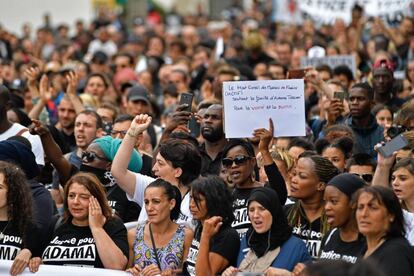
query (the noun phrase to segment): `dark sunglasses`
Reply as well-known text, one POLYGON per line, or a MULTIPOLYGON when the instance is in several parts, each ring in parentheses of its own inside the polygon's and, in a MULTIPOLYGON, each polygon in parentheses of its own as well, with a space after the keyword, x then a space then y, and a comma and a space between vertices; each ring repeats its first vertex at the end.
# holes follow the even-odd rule
POLYGON ((361 178, 365 181, 367 182, 371 182, 373 179, 373 175, 371 174, 362 174, 352 173, 355 175, 361 178))
POLYGON ((223 158, 222 161, 222 165, 227 168, 230 168, 233 164, 234 162, 237 165, 241 165, 245 163, 246 162, 251 159, 251 157, 242 155, 238 155, 240 156, 237 156, 233 159, 227 158, 223 158))
POLYGON ((103 157, 98 156, 96 153, 92 152, 84 151, 81 156, 82 161, 88 163, 93 162, 95 159, 96 158, 103 161, 109 161, 109 160, 103 157))

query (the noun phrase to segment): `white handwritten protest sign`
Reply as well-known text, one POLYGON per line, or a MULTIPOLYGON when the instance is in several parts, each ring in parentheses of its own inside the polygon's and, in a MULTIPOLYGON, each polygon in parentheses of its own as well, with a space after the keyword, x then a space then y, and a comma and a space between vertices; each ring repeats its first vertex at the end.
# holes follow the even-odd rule
POLYGON ((411 5, 412 0, 359 0, 358 3, 360 3, 364 8, 365 13, 369 16, 378 16, 383 15, 390 14, 403 11, 409 9, 410 3, 411 5))
POLYGON ((333 56, 319 57, 312 58, 304 57, 301 58, 301 68, 311 67, 315 67, 320 65, 325 64, 331 67, 332 69, 339 65, 347 65, 352 71, 354 76, 356 76, 356 70, 357 70, 356 66, 355 57, 351 55, 337 55, 333 56))
POLYGON ((304 89, 304 83, 303 79, 297 79, 293 80, 281 80, 249 81, 223 82, 223 92, 225 127, 226 138, 239 138, 252 137, 253 130, 264 127, 268 129, 269 126, 268 119, 272 117, 275 127, 275 131, 274 135, 279 137, 288 136, 305 136, 305 112, 304 89))
POLYGON ((324 23, 332 23, 338 18, 342 19, 345 23, 349 23, 351 20, 351 12, 352 8, 355 3, 355 0, 303 0, 298 2, 300 10, 308 14, 316 21, 324 23))

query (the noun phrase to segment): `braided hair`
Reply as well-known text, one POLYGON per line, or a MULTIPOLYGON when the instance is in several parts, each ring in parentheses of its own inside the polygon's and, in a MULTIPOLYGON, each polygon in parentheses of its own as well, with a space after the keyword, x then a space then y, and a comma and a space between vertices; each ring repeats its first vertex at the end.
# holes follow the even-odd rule
MULTIPOLYGON (((338 169, 327 159, 321 156, 317 155, 305 156, 299 156, 299 158, 307 158, 311 160, 313 164, 313 168, 320 182, 327 183, 334 177, 340 173, 338 169)), ((296 202, 289 211, 287 216, 289 225, 293 227, 300 221, 300 216, 306 217, 301 207, 301 200, 297 200, 296 202)), ((327 217, 324 211, 321 216, 321 227, 320 231, 324 236, 329 230, 329 226, 327 222, 327 217)))

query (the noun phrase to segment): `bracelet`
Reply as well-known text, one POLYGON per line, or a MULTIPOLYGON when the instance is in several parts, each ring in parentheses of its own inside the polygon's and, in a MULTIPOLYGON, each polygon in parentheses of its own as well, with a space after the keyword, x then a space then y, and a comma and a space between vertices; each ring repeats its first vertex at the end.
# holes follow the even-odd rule
POLYGON ((130 137, 135 138, 141 133, 140 131, 135 128, 130 128, 127 133, 130 137))

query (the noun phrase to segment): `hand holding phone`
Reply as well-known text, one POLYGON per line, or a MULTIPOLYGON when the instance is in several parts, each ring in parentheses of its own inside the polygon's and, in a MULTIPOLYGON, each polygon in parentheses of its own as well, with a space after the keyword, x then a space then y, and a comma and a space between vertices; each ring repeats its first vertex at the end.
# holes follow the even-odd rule
POLYGON ((292 69, 294 70, 289 70, 287 76, 288 79, 302 79, 304 78, 306 74, 306 70, 304 69, 292 69))
POLYGON ((335 91, 334 94, 334 98, 337 99, 341 100, 343 102, 345 98, 345 92, 343 91, 335 91))
POLYGON ((405 147, 409 144, 407 139, 402 135, 404 134, 400 134, 395 137, 383 146, 382 146, 378 148, 378 152, 384 157, 386 158, 392 156, 394 152, 399 150, 405 147))
POLYGON ((181 93, 180 98, 179 106, 180 105, 187 104, 187 108, 186 108, 182 111, 186 111, 191 112, 193 99, 193 94, 187 93, 181 93))

